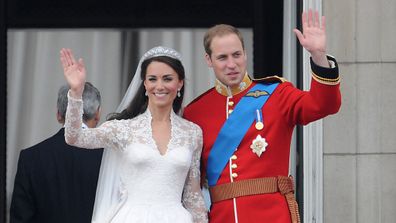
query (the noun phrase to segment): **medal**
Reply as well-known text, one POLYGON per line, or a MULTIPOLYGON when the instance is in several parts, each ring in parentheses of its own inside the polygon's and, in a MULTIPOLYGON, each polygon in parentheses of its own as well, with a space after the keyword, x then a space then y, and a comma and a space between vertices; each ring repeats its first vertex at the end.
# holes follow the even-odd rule
POLYGON ((255 153, 259 158, 264 151, 265 151, 268 144, 265 139, 266 138, 262 138, 260 134, 253 140, 253 141, 250 147, 251 148, 253 153, 255 153))
POLYGON ((265 125, 261 122, 256 122, 255 127, 257 130, 262 130, 264 126, 265 125))
POLYGON ((261 109, 256 109, 256 121, 255 128, 258 130, 262 130, 264 126, 263 122, 262 121, 262 114, 261 109))

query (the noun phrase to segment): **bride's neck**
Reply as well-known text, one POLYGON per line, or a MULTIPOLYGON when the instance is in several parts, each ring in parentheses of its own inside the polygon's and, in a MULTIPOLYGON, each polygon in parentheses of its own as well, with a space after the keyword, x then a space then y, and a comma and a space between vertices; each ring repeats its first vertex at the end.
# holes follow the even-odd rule
POLYGON ((170 121, 170 117, 171 111, 172 108, 165 108, 151 107, 149 106, 148 108, 150 111, 152 117, 152 121, 156 121, 160 122, 165 121, 170 121))

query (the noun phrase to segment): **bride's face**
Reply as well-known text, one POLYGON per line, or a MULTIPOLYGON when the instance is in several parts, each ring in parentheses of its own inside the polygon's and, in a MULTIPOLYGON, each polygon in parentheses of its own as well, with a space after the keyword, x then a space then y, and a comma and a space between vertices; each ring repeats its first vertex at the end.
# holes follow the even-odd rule
POLYGON ((171 107, 179 89, 181 89, 183 85, 183 81, 179 79, 178 75, 175 70, 168 65, 161 62, 153 61, 148 65, 144 82, 145 89, 146 89, 149 100, 149 104, 153 106, 164 107, 171 107))

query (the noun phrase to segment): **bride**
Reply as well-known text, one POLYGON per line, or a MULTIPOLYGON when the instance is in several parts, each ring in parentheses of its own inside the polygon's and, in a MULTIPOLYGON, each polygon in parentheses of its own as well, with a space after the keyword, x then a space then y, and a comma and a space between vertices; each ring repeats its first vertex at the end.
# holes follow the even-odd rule
POLYGON ((83 107, 81 98, 86 78, 86 70, 82 59, 76 60, 70 49, 61 49, 60 58, 64 71, 64 75, 70 87, 65 126, 65 134, 66 142, 72 145, 85 148, 95 148, 102 147, 106 148, 101 167, 92 221, 96 223, 122 223, 126 222, 153 223, 163 222, 178 223, 207 222, 207 212, 200 188, 200 158, 202 143, 202 131, 198 126, 184 119, 177 115, 181 108, 184 91, 184 70, 179 53, 170 48, 162 47, 155 47, 144 54, 140 61, 134 77, 116 113, 112 114, 108 121, 93 129, 81 129, 83 107))

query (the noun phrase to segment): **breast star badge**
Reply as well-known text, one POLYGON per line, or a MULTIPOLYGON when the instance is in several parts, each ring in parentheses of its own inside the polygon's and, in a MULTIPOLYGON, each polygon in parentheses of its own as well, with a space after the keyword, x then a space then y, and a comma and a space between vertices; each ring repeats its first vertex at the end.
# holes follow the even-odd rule
POLYGON ((262 138, 261 135, 257 135, 257 136, 253 141, 250 147, 255 154, 256 154, 259 158, 264 151, 265 151, 268 144, 265 139, 266 138, 262 138))

